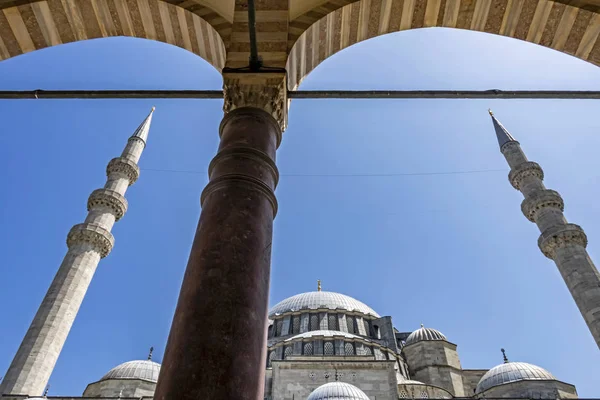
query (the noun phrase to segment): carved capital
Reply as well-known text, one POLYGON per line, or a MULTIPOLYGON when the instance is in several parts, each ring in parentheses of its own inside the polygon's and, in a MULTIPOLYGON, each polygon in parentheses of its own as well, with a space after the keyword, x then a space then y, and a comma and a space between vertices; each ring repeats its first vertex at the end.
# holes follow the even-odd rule
POLYGON ((538 245, 543 254, 550 259, 555 259, 556 250, 565 246, 574 244, 579 245, 585 248, 587 245, 587 237, 582 228, 578 225, 569 223, 569 224, 554 226, 545 230, 540 236, 538 240, 538 245))
POLYGON ((106 257, 110 252, 114 244, 114 238, 111 232, 98 225, 89 223, 84 223, 73 226, 67 237, 67 246, 70 248, 75 245, 85 243, 93 246, 100 254, 101 258, 106 257))
POLYGON ((126 158, 122 157, 118 157, 111 160, 107 166, 106 172, 108 177, 113 173, 120 173, 125 175, 129 181, 129 187, 138 179, 140 172, 139 168, 136 163, 126 158))
POLYGON ((247 107, 253 107, 261 109, 270 114, 278 123, 283 132, 287 126, 287 111, 288 107, 286 78, 284 73, 223 73, 224 104, 223 109, 226 114, 238 108, 247 107))
POLYGON ((525 178, 532 177, 536 177, 543 181, 544 176, 542 168, 537 163, 528 161, 520 164, 518 166, 511 170, 508 177, 510 182, 515 189, 520 190, 522 182, 525 178))
POLYGON ((543 208, 550 207, 560 209, 560 211, 564 211, 564 203, 562 198, 559 193, 553 190, 538 190, 522 201, 521 209, 526 218, 535 223, 537 212, 543 208))
POLYGON ((124 196, 117 192, 112 190, 102 188, 104 189, 98 189, 92 192, 88 200, 87 206, 88 212, 95 207, 102 206, 109 207, 113 212, 117 221, 124 215, 128 207, 128 203, 124 196))

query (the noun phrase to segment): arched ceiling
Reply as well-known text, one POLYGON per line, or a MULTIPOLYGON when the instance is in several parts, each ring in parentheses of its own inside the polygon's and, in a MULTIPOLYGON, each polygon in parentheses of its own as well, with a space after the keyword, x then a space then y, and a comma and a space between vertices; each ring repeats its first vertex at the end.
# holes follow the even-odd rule
MULTIPOLYGON (((561 51, 600 65, 600 0, 298 0, 255 0, 257 44, 259 54, 267 67, 287 67, 290 87, 294 87, 317 65, 332 54, 355 43, 383 34, 409 29, 440 26, 486 32, 525 40, 561 51)), ((80 40, 113 36, 133 36, 170 43, 195 53, 218 68, 247 66, 250 53, 248 30, 248 5, 246 0, 0 0, 0 60, 45 47, 80 40)))

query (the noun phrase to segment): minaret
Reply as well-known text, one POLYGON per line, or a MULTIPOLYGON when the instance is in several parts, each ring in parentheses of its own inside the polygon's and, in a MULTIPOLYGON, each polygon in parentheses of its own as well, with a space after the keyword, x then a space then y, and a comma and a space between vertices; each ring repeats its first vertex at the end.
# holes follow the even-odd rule
POLYGON ((127 211, 127 202, 124 195, 128 187, 136 181, 139 175, 138 161, 145 147, 154 108, 129 139, 121 156, 111 160, 107 167, 107 180, 104 188, 93 191, 87 202, 88 215, 84 223, 73 226, 67 237, 68 250, 5 376, 0 385, 0 395, 5 394, 37 396, 42 395, 100 260, 109 254, 114 244, 114 239, 110 231, 113 226, 127 211))
POLYGON ((518 143, 495 117, 490 109, 491 115, 501 151, 510 166, 509 180, 513 187, 521 192, 525 198, 521 205, 521 209, 527 219, 537 224, 541 234, 538 240, 538 245, 543 254, 555 262, 566 284, 593 336, 599 348, 600 346, 600 274, 586 251, 587 238, 582 228, 575 224, 569 223, 563 215, 564 205, 563 200, 557 191, 546 189, 543 183, 544 174, 541 168, 537 163, 529 161, 518 143))

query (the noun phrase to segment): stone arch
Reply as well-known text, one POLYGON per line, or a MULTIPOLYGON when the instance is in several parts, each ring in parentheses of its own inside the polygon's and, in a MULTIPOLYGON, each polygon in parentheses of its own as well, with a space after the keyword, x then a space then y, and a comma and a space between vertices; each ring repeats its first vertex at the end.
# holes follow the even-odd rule
POLYGON ((314 23, 301 34, 291 49, 286 66, 288 73, 288 84, 290 89, 296 89, 301 81, 320 63, 335 53, 356 43, 385 34, 404 30, 431 27, 445 27, 485 32, 524 40, 557 50, 600 66, 600 13, 548 0, 360 0, 336 9, 314 23))
POLYGON ((25 2, 0 9, 0 60, 48 47, 71 42, 107 37, 126 36, 150 39, 174 45, 195 53, 221 71, 225 61, 225 46, 219 33, 201 17, 183 8, 158 0, 43 0, 29 3, 25 2))

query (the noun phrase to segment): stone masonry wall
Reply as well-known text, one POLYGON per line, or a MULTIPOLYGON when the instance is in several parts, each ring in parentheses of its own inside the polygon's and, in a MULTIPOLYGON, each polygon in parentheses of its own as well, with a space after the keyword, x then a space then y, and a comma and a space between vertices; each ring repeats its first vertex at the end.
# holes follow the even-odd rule
POLYGON ((277 361, 273 362, 272 400, 305 400, 314 389, 326 383, 336 381, 347 382, 359 388, 373 400, 397 400, 397 381, 393 361, 335 361, 328 357, 321 357, 317 358, 312 360, 303 360, 277 361))

